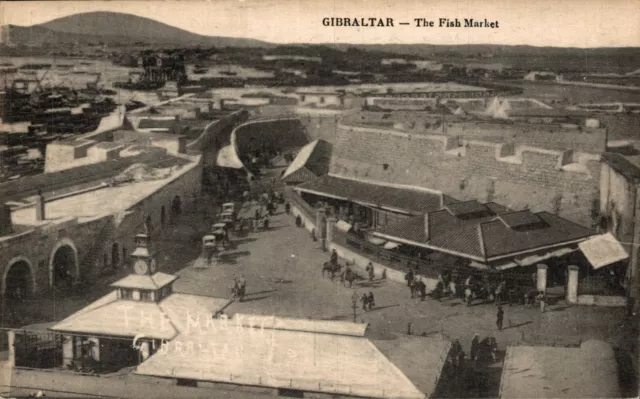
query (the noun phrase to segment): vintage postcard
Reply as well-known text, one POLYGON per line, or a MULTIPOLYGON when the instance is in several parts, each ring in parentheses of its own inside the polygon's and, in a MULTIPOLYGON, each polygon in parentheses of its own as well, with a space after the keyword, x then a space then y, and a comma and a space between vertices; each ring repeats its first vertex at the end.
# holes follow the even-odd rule
POLYGON ((638 397, 640 285, 640 0, 547 0, 283 0, 131 1, 20 1, 0 3, 0 398, 284 398, 629 398, 638 397))

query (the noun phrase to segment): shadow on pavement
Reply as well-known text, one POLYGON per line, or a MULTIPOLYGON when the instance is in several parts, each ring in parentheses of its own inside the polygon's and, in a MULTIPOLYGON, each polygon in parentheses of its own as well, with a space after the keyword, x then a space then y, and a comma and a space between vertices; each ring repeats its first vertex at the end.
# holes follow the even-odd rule
POLYGON ((271 296, 269 295, 265 295, 263 296, 247 298, 245 298, 240 302, 244 303, 257 301, 268 298, 271 296))

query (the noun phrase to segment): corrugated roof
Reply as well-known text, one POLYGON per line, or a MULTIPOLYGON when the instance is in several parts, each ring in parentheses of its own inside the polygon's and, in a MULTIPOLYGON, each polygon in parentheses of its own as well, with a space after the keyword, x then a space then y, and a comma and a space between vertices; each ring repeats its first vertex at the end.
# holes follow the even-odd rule
POLYGON ((505 225, 510 228, 520 228, 531 225, 543 223, 539 216, 535 214, 528 210, 523 210, 502 214, 501 213, 500 218, 505 225))
POLYGON ((469 200, 471 201, 466 201, 448 204, 444 207, 453 215, 456 216, 460 216, 478 213, 486 213, 491 211, 486 205, 482 204, 476 200, 469 200))
POLYGON ((293 172, 282 179, 283 183, 289 183, 294 184, 306 182, 311 181, 317 178, 318 176, 308 169, 303 166, 293 172))
POLYGON ((313 181, 300 185, 295 189, 308 193, 327 196, 372 206, 376 206, 403 211, 407 213, 423 213, 440 209, 441 196, 435 193, 423 191, 391 187, 362 182, 325 175, 313 181))
POLYGON ((562 244, 587 238, 595 234, 594 230, 582 226, 547 212, 541 212, 534 214, 544 223, 537 228, 513 229, 509 228, 500 220, 495 220, 490 222, 482 223, 481 226, 486 254, 488 258, 519 252, 526 251, 542 247, 562 244))
MULTIPOLYGON (((424 244, 435 250, 439 249, 445 252, 454 252, 458 255, 489 260, 493 257, 502 256, 523 252, 534 252, 542 247, 569 244, 593 235, 595 231, 546 212, 541 212, 534 215, 541 223, 526 228, 514 229, 508 227, 503 221, 492 215, 466 220, 455 217, 445 210, 429 213, 429 240, 427 240, 423 215, 401 221, 395 224, 381 229, 373 234, 424 244)), ((490 206, 497 210, 506 209, 495 203, 490 206)))

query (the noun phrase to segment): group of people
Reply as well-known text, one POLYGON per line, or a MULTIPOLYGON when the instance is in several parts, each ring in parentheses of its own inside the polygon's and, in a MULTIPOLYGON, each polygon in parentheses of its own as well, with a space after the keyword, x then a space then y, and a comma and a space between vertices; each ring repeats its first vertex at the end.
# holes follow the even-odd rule
POLYGON ((412 299, 419 295, 421 301, 424 301, 426 297, 426 289, 427 289, 426 285, 422 279, 422 277, 417 274, 412 268, 405 275, 405 281, 407 282, 407 286, 410 290, 411 297, 412 299))
POLYGON ((269 226, 269 215, 271 215, 274 213, 267 211, 267 212, 263 214, 262 209, 263 208, 257 208, 255 211, 255 215, 253 221, 252 220, 253 226, 253 232, 257 232, 261 225, 264 230, 268 230, 269 226))
POLYGON ((360 299, 360 300, 362 304, 362 309, 365 311, 372 311, 375 306, 375 300, 373 292, 370 291, 367 295, 367 293, 363 293, 360 299))
MULTIPOLYGON (((479 360, 486 361, 491 361, 495 362, 497 359, 497 340, 493 337, 487 337, 480 342, 479 334, 475 333, 471 341, 469 356, 468 361, 475 365, 479 360)), ((455 373, 464 367, 466 355, 459 340, 460 339, 455 339, 452 345, 451 354, 451 362, 455 373)))

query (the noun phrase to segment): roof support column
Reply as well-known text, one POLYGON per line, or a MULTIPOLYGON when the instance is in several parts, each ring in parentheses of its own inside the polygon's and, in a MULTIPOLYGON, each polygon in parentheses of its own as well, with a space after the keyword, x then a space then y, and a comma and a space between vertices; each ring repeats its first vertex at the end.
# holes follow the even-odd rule
POLYGON ((578 287, 579 273, 579 269, 576 265, 568 266, 568 275, 567 290, 566 301, 570 304, 578 304, 578 287))
POLYGON ((540 292, 546 292, 547 284, 547 274, 548 266, 544 264, 538 264, 537 267, 537 291, 540 292))

